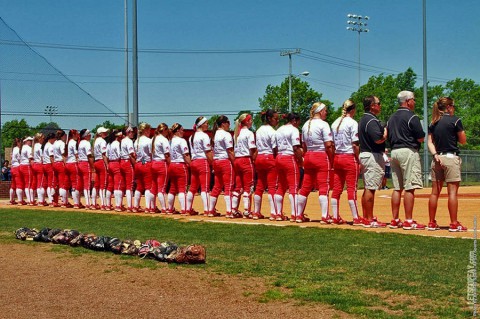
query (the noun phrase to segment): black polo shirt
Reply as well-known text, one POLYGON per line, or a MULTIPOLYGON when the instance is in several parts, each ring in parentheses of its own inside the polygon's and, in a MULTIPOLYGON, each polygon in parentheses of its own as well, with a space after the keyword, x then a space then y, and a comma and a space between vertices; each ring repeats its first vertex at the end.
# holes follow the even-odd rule
POLYGON ((463 125, 461 119, 455 116, 452 116, 448 114, 444 114, 439 121, 434 124, 430 124, 428 130, 429 134, 432 134, 432 139, 436 149, 437 153, 445 152, 450 152, 454 153, 459 151, 457 144, 458 140, 458 132, 464 131, 463 125))
POLYGON ((383 135, 384 129, 380 122, 375 115, 369 112, 365 112, 360 121, 358 130, 359 136, 360 152, 384 153, 385 149, 385 142, 378 144, 374 142, 383 139, 383 135))
POLYGON ((409 148, 419 150, 421 143, 416 140, 426 137, 421 124, 419 117, 413 113, 410 109, 404 107, 400 107, 389 119, 387 123, 388 135, 388 139, 392 149, 409 148))

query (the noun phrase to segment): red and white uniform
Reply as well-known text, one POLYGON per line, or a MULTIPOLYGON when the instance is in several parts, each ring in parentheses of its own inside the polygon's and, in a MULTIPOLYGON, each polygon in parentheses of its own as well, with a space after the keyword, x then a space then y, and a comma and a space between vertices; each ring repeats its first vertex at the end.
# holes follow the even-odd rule
POLYGON ((189 153, 188 146, 186 140, 182 138, 177 136, 173 136, 170 144, 170 148, 171 162, 168 170, 168 174, 170 179, 170 188, 169 193, 175 195, 179 193, 185 193, 188 180, 188 167, 187 167, 184 159, 184 155, 189 153))
POLYGON ((233 139, 230 133, 222 129, 218 129, 215 134, 214 139, 214 162, 213 166, 214 170, 214 176, 215 180, 213 189, 211 193, 212 202, 210 205, 211 210, 213 210, 217 199, 223 188, 224 192, 224 196, 226 204, 226 209, 227 213, 231 213, 231 198, 234 181, 234 172, 232 163, 229 159, 227 150, 233 148, 233 139))
POLYGON ((278 154, 276 160, 276 166, 278 174, 278 184, 275 196, 276 213, 278 217, 283 214, 282 210, 283 204, 283 198, 287 189, 288 189, 292 211, 292 215, 296 216, 296 196, 300 180, 300 173, 298 164, 294 154, 294 146, 300 146, 300 137, 299 130, 291 124, 285 124, 276 131, 276 137, 278 150, 278 154))
POLYGON ((90 191, 90 189, 92 178, 92 173, 88 157, 92 155, 92 149, 90 141, 85 140, 81 140, 79 143, 77 153, 78 151, 78 159, 79 177, 77 186, 80 191, 82 189, 90 191))
POLYGON ((271 215, 276 215, 275 208, 273 204, 273 199, 277 188, 278 178, 274 155, 274 149, 277 148, 276 132, 272 126, 268 125, 262 125, 256 132, 256 144, 258 153, 255 162, 255 168, 257 175, 257 181, 255 189, 255 208, 254 213, 260 213, 261 207, 261 198, 265 190, 268 189, 269 199, 271 206, 271 215))
POLYGON ((26 144, 22 146, 20 153, 20 161, 19 172, 22 180, 22 184, 24 189, 31 189, 33 185, 33 172, 31 166, 30 160, 33 159, 32 147, 26 144))
POLYGON ((135 177, 137 185, 136 191, 142 192, 145 190, 150 190, 152 181, 151 167, 152 145, 152 140, 147 137, 142 135, 134 142, 134 147, 136 154, 135 177))
POLYGON ((152 181, 151 194, 165 194, 167 185, 168 177, 168 167, 165 155, 170 153, 170 144, 167 138, 162 135, 157 135, 154 139, 153 143, 152 156, 152 181))
POLYGON ((349 203, 352 213, 354 219, 358 217, 358 210, 356 205, 357 195, 357 184, 359 173, 359 163, 355 153, 354 152, 352 144, 359 142, 358 133, 358 123, 350 117, 347 116, 342 119, 341 117, 336 119, 332 125, 332 132, 334 137, 335 149, 336 147, 333 167, 334 169, 332 200, 332 208, 334 212, 334 215, 338 214, 338 209, 339 201, 346 181, 347 187, 347 194, 349 203))
POLYGON ((23 182, 21 182, 21 179, 18 170, 19 170, 20 160, 20 148, 17 146, 15 146, 12 151, 11 158, 11 171, 12 179, 11 188, 15 189, 16 187, 24 189, 23 188, 23 182))
POLYGON ((191 173, 191 179, 189 193, 191 193, 191 200, 189 203, 190 207, 187 207, 187 210, 192 208, 193 198, 194 194, 198 192, 198 188, 200 187, 201 194, 204 207, 204 213, 209 211, 209 194, 211 178, 211 170, 207 158, 206 153, 212 150, 210 138, 207 134, 202 131, 197 131, 190 140, 191 156, 192 161, 190 165, 191 173))
POLYGON ((45 188, 46 184, 46 180, 43 165, 43 155, 42 144, 40 143, 35 143, 33 149, 33 161, 32 168, 34 176, 33 180, 33 184, 32 188, 45 188))
POLYGON ((130 158, 130 154, 135 154, 134 146, 133 145, 133 141, 128 137, 124 137, 120 144, 120 165, 122 177, 125 182, 125 189, 131 191, 133 190, 134 172, 134 168, 131 162, 130 158))
POLYGON ((108 174, 109 178, 108 183, 108 188, 111 192, 115 190, 122 190, 124 187, 124 183, 123 178, 121 174, 120 163, 120 143, 118 140, 114 140, 109 146, 107 151, 109 163, 109 170, 108 174))
POLYGON ((70 186, 74 190, 78 190, 79 177, 77 159, 78 154, 77 145, 77 140, 71 139, 67 145, 67 152, 66 165, 67 185, 70 186))
POLYGON ((253 192, 254 178, 254 170, 251 155, 251 149, 255 149, 256 145, 254 135, 247 127, 242 127, 237 137, 234 150, 235 156, 234 166, 235 176, 235 195, 240 194, 243 190, 244 208, 249 213, 251 209, 251 193, 253 192))
POLYGON ((326 121, 316 118, 307 121, 302 128, 303 141, 307 147, 304 157, 304 176, 302 186, 299 192, 300 195, 307 197, 315 186, 318 187, 319 195, 328 195, 329 187, 329 177, 330 165, 327 154, 325 150, 325 142, 329 142, 333 140, 333 138, 330 127, 326 121))
POLYGON ((209 164, 207 160, 206 152, 208 152, 212 150, 210 138, 207 134, 201 131, 197 131, 194 136, 194 139, 190 141, 191 148, 192 152, 191 156, 192 160, 191 165, 191 181, 190 190, 194 193, 198 192, 198 186, 202 192, 208 192, 210 187, 210 183, 211 173, 209 164))
POLYGON ((64 140, 56 140, 53 145, 53 155, 54 159, 53 168, 55 176, 54 180, 58 183, 58 187, 62 189, 66 189, 67 185, 66 180, 66 175, 64 159, 65 150, 66 146, 64 140))
POLYGON ((46 188, 49 189, 47 188, 53 189, 55 186, 57 182, 55 180, 55 175, 53 170, 53 166, 51 162, 51 156, 53 156, 53 144, 47 141, 43 148, 43 168, 45 175, 46 180, 45 181, 46 188))
POLYGON ((101 137, 96 137, 93 148, 93 153, 95 164, 94 162, 95 174, 95 183, 94 188, 97 190, 101 190, 106 189, 108 180, 107 171, 107 167, 103 159, 103 155, 107 156, 107 144, 105 140, 101 137))

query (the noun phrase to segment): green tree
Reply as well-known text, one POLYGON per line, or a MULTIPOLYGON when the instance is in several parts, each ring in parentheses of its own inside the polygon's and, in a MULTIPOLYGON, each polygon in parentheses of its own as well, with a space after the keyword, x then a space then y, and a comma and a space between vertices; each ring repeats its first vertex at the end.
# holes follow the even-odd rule
MULTIPOLYGON (((309 84, 297 77, 292 77, 292 111, 299 114, 303 123, 308 119, 311 105, 316 102, 322 102, 328 107, 328 113, 327 122, 332 123, 334 119, 333 114, 332 102, 322 99, 322 94, 310 88, 309 84)), ((261 110, 274 109, 280 113, 285 114, 289 112, 289 104, 288 97, 289 83, 288 77, 278 86, 268 85, 265 91, 265 95, 259 99, 259 105, 261 110)))
POLYGON ((215 115, 211 116, 208 120, 209 126, 209 130, 213 130, 215 122, 216 122, 220 115, 215 115))
POLYGON ((54 133, 61 128, 59 126, 56 122, 48 122, 50 123, 45 122, 41 122, 35 127, 36 132, 40 132, 44 134, 45 136, 49 134, 50 133, 54 133))
POLYGON ((4 153, 4 147, 11 147, 13 142, 14 138, 23 138, 32 135, 33 131, 24 118, 20 120, 15 119, 10 121, 5 122, 2 127, 2 134, 1 138, 2 142, 2 156, 4 153))
POLYGON ((460 117, 464 126, 467 137, 467 143, 463 148, 472 149, 480 149, 480 85, 469 79, 460 79, 458 78, 447 83, 445 87, 444 95, 449 96, 455 100, 456 110, 455 109, 456 116, 460 117))
POLYGON ((98 128, 102 126, 110 130, 115 129, 123 129, 124 127, 124 125, 122 124, 116 124, 111 122, 107 120, 100 124, 94 127, 95 128, 91 131, 95 133, 98 128))
MULTIPOLYGON (((428 86, 427 91, 428 96, 427 105, 427 124, 431 119, 431 112, 434 102, 439 98, 443 96, 450 96, 455 100, 456 108, 456 115, 462 119, 467 137, 467 145, 460 147, 470 149, 480 149, 480 85, 476 84, 473 80, 456 78, 458 79, 447 82, 445 86, 441 85, 428 86)), ((408 90, 414 92, 416 99, 415 112, 423 121, 423 86, 415 87, 416 81, 416 75, 410 67, 406 71, 395 76, 391 75, 386 76, 382 74, 370 77, 367 83, 361 87, 357 92, 352 93, 351 97, 357 105, 357 112, 356 117, 357 121, 363 113, 362 99, 367 96, 372 95, 379 97, 382 103, 382 110, 378 118, 385 123, 389 118, 398 108, 397 95, 401 90, 408 90)))
MULTIPOLYGON (((382 122, 386 122, 391 115, 395 112, 398 107, 397 96, 400 91, 407 90, 417 93, 415 91, 416 75, 410 67, 404 72, 397 75, 398 76, 379 74, 381 75, 370 77, 367 83, 359 88, 359 90, 351 95, 351 99, 357 104, 357 110, 356 119, 358 120, 363 114, 363 98, 367 96, 374 95, 378 97, 382 104, 382 111, 378 117, 382 122)), ((423 103, 418 103, 418 98, 416 108, 421 110, 423 103)))

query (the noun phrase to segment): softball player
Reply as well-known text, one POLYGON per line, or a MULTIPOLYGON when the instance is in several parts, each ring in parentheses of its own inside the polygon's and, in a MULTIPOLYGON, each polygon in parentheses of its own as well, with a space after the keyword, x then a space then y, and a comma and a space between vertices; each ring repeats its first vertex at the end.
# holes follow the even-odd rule
POLYGON ((330 224, 332 219, 328 212, 329 207, 328 202, 328 194, 330 187, 330 170, 333 166, 334 145, 332 141, 332 135, 329 124, 325 121, 327 114, 327 109, 325 104, 318 102, 313 104, 310 113, 310 119, 306 122, 302 128, 303 142, 303 147, 305 151, 304 168, 304 177, 301 189, 299 190, 298 203, 298 208, 296 218, 297 223, 309 220, 303 215, 305 208, 308 196, 317 185, 319 193, 319 200, 322 214, 321 223, 330 224))
POLYGON ((81 139, 78 146, 78 153, 79 183, 78 188, 79 190, 83 189, 84 196, 85 200, 85 209, 92 209, 93 203, 91 200, 91 191, 92 173, 94 170, 94 161, 92 152, 92 148, 90 143, 91 135, 90 131, 86 129, 82 129, 80 132, 80 137, 81 139))
POLYGON ((210 204, 208 216, 211 217, 219 216, 215 209, 217 199, 223 188, 224 192, 224 198, 226 206, 226 218, 242 218, 241 214, 232 214, 232 203, 231 198, 234 181, 234 176, 233 165, 234 159, 233 138, 229 132, 230 122, 226 116, 222 115, 218 117, 214 126, 214 176, 215 180, 213 189, 210 198, 210 204))
MULTIPOLYGON (((134 171, 134 167, 136 163, 136 155, 132 139, 134 138, 134 130, 130 127, 123 129, 123 135, 125 136, 122 140, 120 144, 120 168, 123 180, 125 181, 125 192, 127 207, 127 212, 133 212, 133 203, 132 199, 133 197, 134 171)), ((122 196, 123 199, 123 193, 122 196)))
POLYGON ((289 220, 283 213, 283 200, 285 194, 288 188, 291 207, 291 216, 295 222, 297 215, 297 192, 299 187, 300 177, 299 167, 303 167, 303 152, 300 143, 300 137, 298 129, 300 122, 300 116, 294 112, 286 115, 287 123, 282 126, 277 130, 276 135, 278 150, 278 154, 276 158, 276 164, 278 175, 278 186, 274 197, 276 209, 276 221, 289 220))
MULTIPOLYGON (((53 170, 55 175, 54 180, 58 183, 59 195, 62 200, 61 206, 63 207, 72 208, 71 204, 68 203, 67 192, 67 184, 65 168, 66 148, 65 141, 67 137, 65 131, 59 129, 56 133, 56 140, 53 145, 53 170)), ((58 207, 59 204, 54 202, 54 207, 58 207)))
POLYGON ((261 114, 263 124, 256 132, 256 144, 258 152, 255 162, 255 167, 257 175, 257 179, 254 196, 254 202, 253 219, 261 219, 265 217, 261 214, 262 195, 266 188, 268 190, 268 198, 270 205, 270 220, 276 220, 276 214, 274 202, 274 197, 277 187, 278 178, 275 160, 278 151, 277 147, 276 134, 274 127, 278 126, 279 117, 278 112, 271 110, 267 110, 261 114))
POLYGON ((12 147, 13 147, 11 157, 11 172, 12 180, 10 188, 10 203, 13 205, 17 204, 14 198, 15 194, 17 195, 18 201, 18 205, 24 205, 28 204, 23 200, 23 188, 20 176, 18 171, 20 163, 20 148, 22 144, 22 140, 19 138, 15 138, 12 147))
POLYGON ((193 202, 195 193, 197 193, 199 186, 204 209, 203 210, 204 217, 208 215, 210 196, 209 187, 210 189, 211 170, 210 168, 213 163, 213 157, 210 137, 205 132, 208 128, 208 121, 206 117, 201 116, 196 119, 194 127, 194 132, 190 138, 189 142, 192 156, 192 160, 190 165, 191 171, 191 179, 189 191, 187 194, 187 212, 193 212, 193 202))
POLYGON ((69 131, 68 138, 67 149, 66 166, 65 164, 66 172, 66 177, 69 181, 68 186, 71 186, 71 192, 73 199, 74 204, 73 209, 85 208, 80 202, 79 180, 78 165, 78 146, 79 132, 73 129, 69 131))
POLYGON ((152 142, 150 138, 151 130, 151 126, 146 123, 140 123, 138 130, 138 134, 139 136, 134 143, 134 147, 136 154, 135 174, 136 188, 134 198, 134 203, 132 212, 144 212, 140 207, 140 200, 143 191, 145 195, 146 210, 150 211, 152 201, 150 189, 151 189, 152 178, 151 169, 152 142))
POLYGON ((343 103, 342 112, 342 116, 336 119, 332 125, 332 129, 335 145, 335 154, 333 167, 334 171, 333 184, 333 190, 331 198, 331 207, 333 214, 333 224, 343 224, 344 222, 339 213, 339 201, 346 181, 348 201, 353 220, 353 225, 362 225, 362 219, 358 216, 357 199, 357 184, 359 173, 359 149, 358 124, 353 118, 356 111, 356 104, 351 100, 347 100, 343 103))
POLYGON ((170 147, 171 161, 168 168, 168 172, 170 183, 170 187, 167 199, 168 203, 167 214, 173 214, 177 213, 174 207, 175 196, 178 194, 182 215, 194 215, 198 213, 192 211, 188 212, 186 210, 187 205, 186 202, 186 191, 188 180, 188 165, 190 165, 190 158, 188 146, 186 141, 183 137, 184 131, 182 126, 178 123, 174 123, 170 129, 173 135, 173 136, 170 142, 170 147))
MULTIPOLYGON (((252 127, 253 121, 252 114, 242 113, 236 121, 234 133, 235 146, 234 149, 235 158, 234 162, 235 180, 235 187, 232 198, 232 211, 238 211, 240 192, 242 196, 244 207, 243 218, 253 218, 251 211, 251 196, 253 192, 254 180, 254 171, 253 162, 255 161, 257 154, 257 150, 254 135, 249 129, 252 127)), ((258 214, 256 218, 260 218, 258 214)))
MULTIPOLYGON (((168 166, 170 163, 170 144, 167 138, 169 137, 170 131, 166 123, 161 123, 157 128, 152 143, 152 185, 151 192, 155 197, 155 193, 159 201, 162 213, 166 213, 167 211, 166 191, 168 179, 168 166)), ((156 207, 156 200, 154 199, 153 207, 156 207)))
POLYGON ((106 195, 106 190, 108 179, 107 173, 108 169, 107 146, 105 139, 108 133, 108 129, 103 127, 98 127, 96 137, 94 141, 93 151, 94 159, 94 174, 95 172, 94 186, 92 190, 92 204, 91 209, 105 209, 106 205, 105 197, 106 195), (97 204, 97 196, 101 197, 100 198, 100 205, 97 204))
POLYGON ((46 138, 47 141, 43 147, 43 169, 45 173, 46 180, 45 182, 47 187, 46 190, 46 194, 49 200, 49 203, 52 207, 54 204, 55 190, 55 186, 57 182, 55 180, 55 175, 53 169, 53 144, 55 140, 55 133, 49 133, 46 138))
POLYGON ((35 205, 34 199, 34 195, 32 185, 33 187, 33 173, 31 165, 33 161, 33 156, 32 145, 33 137, 27 137, 23 140, 23 144, 20 150, 20 160, 19 173, 22 180, 22 187, 24 190, 27 200, 28 205, 35 205))
POLYGON ((112 194, 114 195, 115 205, 115 211, 123 211, 122 204, 122 189, 124 182, 122 179, 122 176, 120 172, 120 142, 122 139, 123 135, 121 131, 114 129, 110 135, 108 139, 107 148, 107 155, 109 164, 108 175, 108 181, 106 194, 106 198, 107 210, 112 210, 111 201, 112 194))
POLYGON ((41 133, 37 133, 34 138, 32 171, 34 175, 34 183, 33 188, 36 188, 38 199, 38 205, 43 206, 48 206, 45 200, 45 193, 46 177, 44 171, 44 166, 42 162, 43 158, 43 154, 42 145, 46 137, 41 133))

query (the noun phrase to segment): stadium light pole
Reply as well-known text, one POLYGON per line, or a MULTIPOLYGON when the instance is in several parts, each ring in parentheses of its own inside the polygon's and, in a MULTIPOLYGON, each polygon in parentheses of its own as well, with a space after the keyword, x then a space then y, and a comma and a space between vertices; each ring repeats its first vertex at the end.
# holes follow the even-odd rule
MULTIPOLYGON (((425 134, 428 135, 428 114, 427 110, 428 106, 428 90, 427 67, 427 40, 426 35, 427 31, 426 20, 426 0, 423 0, 423 4, 422 8, 423 14, 423 114, 424 118, 423 122, 425 134)), ((428 149, 427 144, 428 143, 424 142, 424 182, 425 186, 428 186, 428 179, 429 173, 428 175, 429 170, 427 156, 428 158, 428 149)))
POLYGON ((132 74, 133 76, 133 113, 132 126, 138 126, 138 59, 137 55, 138 51, 137 44, 137 0, 133 0, 133 11, 132 9, 133 16, 132 20, 133 28, 132 50, 133 68, 132 74))
POLYGON ((52 122, 52 116, 58 114, 58 107, 56 106, 51 106, 49 105, 45 107, 44 114, 50 116, 50 122, 52 122))
POLYGON ((368 16, 363 16, 355 14, 347 14, 347 19, 348 17, 347 23, 349 26, 345 28, 349 31, 357 32, 358 36, 358 87, 360 88, 361 79, 360 56, 361 58, 360 41, 360 34, 369 32, 369 29, 366 28, 367 24, 367 21, 371 18, 368 16))
POLYGON ((125 105, 126 121, 125 125, 127 126, 130 124, 129 101, 129 65, 128 61, 129 57, 128 52, 128 0, 124 0, 124 35, 125 57, 125 105))

